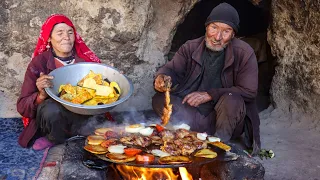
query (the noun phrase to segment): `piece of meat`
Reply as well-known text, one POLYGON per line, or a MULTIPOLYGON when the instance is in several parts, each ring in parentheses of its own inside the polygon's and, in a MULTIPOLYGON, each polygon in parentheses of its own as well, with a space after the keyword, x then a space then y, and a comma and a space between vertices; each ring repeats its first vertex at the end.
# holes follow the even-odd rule
POLYGON ((192 154, 196 149, 197 151, 197 147, 196 146, 191 143, 193 142, 188 142, 190 143, 185 143, 181 146, 178 147, 181 149, 181 154, 184 155, 188 155, 192 154))
POLYGON ((120 142, 124 143, 125 144, 133 145, 135 142, 135 136, 124 136, 126 137, 122 137, 120 138, 120 142))
POLYGON ((169 122, 172 112, 172 104, 170 104, 170 94, 171 84, 172 86, 171 82, 167 81, 168 82, 164 82, 166 83, 165 100, 163 112, 162 118, 161 116, 162 123, 164 126, 169 122))
POLYGON ((174 156, 182 154, 181 153, 181 151, 173 142, 165 141, 163 146, 160 147, 161 150, 170 154, 174 156))
POLYGON ((193 141, 193 143, 197 148, 198 149, 203 149, 207 148, 207 142, 199 140, 195 141, 193 141))
POLYGON ((185 129, 177 129, 176 132, 177 137, 182 139, 183 138, 191 133, 189 132, 191 131, 189 131, 185 129))
POLYGON ((106 131, 104 135, 105 138, 107 139, 118 138, 119 136, 119 134, 117 132, 113 131, 106 131))
POLYGON ((137 146, 145 147, 149 146, 152 142, 150 138, 149 137, 141 136, 137 136, 135 140, 134 145, 139 145, 137 146))
POLYGON ((163 143, 162 139, 158 136, 151 136, 152 145, 153 144, 158 145, 162 145, 163 143))
POLYGON ((188 138, 184 139, 175 139, 174 142, 175 146, 176 144, 176 148, 178 148, 181 152, 182 155, 189 155, 194 152, 197 148, 192 142, 193 141, 188 140, 188 138))
POLYGON ((161 136, 163 141, 170 141, 174 139, 175 137, 175 135, 172 131, 168 130, 164 129, 166 130, 162 130, 164 131, 160 132, 160 136, 161 136))

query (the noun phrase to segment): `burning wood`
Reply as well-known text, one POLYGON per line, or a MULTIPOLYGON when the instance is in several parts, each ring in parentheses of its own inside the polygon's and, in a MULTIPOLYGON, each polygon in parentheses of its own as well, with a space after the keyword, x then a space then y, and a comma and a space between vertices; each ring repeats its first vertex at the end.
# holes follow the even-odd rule
POLYGON ((165 84, 166 88, 165 95, 165 101, 164 105, 163 114, 161 118, 162 122, 162 123, 164 126, 169 122, 172 112, 172 104, 170 104, 170 91, 172 83, 170 81, 166 81, 165 84))
POLYGON ((178 180, 178 175, 175 174, 173 169, 171 168, 149 168, 132 166, 122 165, 116 165, 117 170, 119 171, 123 179, 128 180, 141 180, 158 179, 163 180, 178 180))
POLYGON ((177 179, 186 180, 193 180, 193 176, 189 173, 185 167, 179 167, 179 168, 178 172, 176 169, 170 168, 151 168, 139 167, 123 165, 116 165, 117 170, 119 171, 123 179, 138 180, 145 180, 154 179, 179 180, 177 179))

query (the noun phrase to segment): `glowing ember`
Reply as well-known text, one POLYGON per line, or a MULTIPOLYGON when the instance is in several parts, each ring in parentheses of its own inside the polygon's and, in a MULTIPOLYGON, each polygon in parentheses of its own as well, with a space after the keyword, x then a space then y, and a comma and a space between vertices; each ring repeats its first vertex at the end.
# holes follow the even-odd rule
POLYGON ((179 167, 179 169, 180 175, 182 180, 193 180, 192 175, 188 173, 187 169, 184 167, 179 167))
MULTIPOLYGON (((123 179, 134 180, 149 180, 153 179, 162 180, 179 180, 179 175, 176 175, 173 169, 171 168, 148 168, 131 166, 123 165, 116 165, 116 167, 120 173, 123 179)), ((187 178, 183 178, 182 175, 180 168, 179 168, 182 179, 183 180, 192 180, 192 176, 186 171, 185 167, 183 171, 184 177, 186 173, 187 178)))

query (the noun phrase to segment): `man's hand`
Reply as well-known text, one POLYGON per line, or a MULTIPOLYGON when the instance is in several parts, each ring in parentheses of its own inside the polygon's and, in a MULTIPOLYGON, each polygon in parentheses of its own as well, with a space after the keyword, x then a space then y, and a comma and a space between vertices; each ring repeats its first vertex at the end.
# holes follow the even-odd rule
POLYGON ((190 106, 197 107, 201 104, 205 103, 212 100, 212 97, 206 92, 193 92, 185 96, 182 102, 182 104, 186 103, 187 102, 190 106))
POLYGON ((162 92, 166 91, 166 88, 165 83, 169 81, 170 83, 171 81, 171 77, 163 74, 161 74, 157 76, 154 83, 154 86, 157 91, 162 92))
POLYGON ((40 75, 40 76, 36 81, 36 85, 39 91, 39 97, 40 99, 44 99, 48 96, 44 89, 44 88, 51 87, 53 86, 51 81, 53 78, 53 76, 45 75, 45 74, 41 72, 40 75))

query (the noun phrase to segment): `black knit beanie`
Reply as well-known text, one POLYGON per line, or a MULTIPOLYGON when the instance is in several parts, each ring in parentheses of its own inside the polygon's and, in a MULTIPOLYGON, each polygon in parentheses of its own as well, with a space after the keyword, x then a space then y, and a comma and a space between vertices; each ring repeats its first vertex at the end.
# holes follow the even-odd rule
POLYGON ((205 26, 213 22, 219 22, 227 24, 233 28, 236 33, 238 32, 240 20, 239 17, 237 10, 229 4, 227 3, 221 3, 212 10, 205 23, 205 26))

